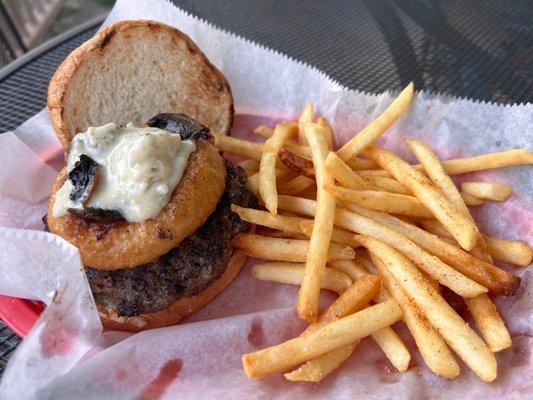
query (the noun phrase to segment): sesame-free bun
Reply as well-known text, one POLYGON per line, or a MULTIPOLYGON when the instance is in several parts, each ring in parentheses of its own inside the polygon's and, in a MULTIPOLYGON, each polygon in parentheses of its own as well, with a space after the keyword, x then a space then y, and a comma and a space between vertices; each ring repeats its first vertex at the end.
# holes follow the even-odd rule
POLYGON ((138 126, 143 125, 149 118, 161 113, 184 113, 194 118, 215 132, 228 135, 233 119, 233 99, 227 79, 209 61, 189 37, 175 28, 158 22, 146 20, 125 20, 107 26, 94 37, 77 48, 61 63, 51 80, 48 92, 48 105, 50 118, 54 129, 64 149, 68 151, 72 139, 77 133, 86 131, 89 126, 100 126, 112 122, 119 124, 131 122, 138 126))
POLYGON ((230 283, 234 280, 247 258, 246 254, 240 251, 235 250, 228 263, 228 265, 224 273, 208 287, 196 295, 179 299, 165 309, 157 312, 141 314, 134 317, 120 317, 110 312, 99 306, 100 317, 106 329, 115 330, 130 331, 134 332, 168 326, 175 325, 184 317, 194 312, 210 301, 223 290, 230 283))

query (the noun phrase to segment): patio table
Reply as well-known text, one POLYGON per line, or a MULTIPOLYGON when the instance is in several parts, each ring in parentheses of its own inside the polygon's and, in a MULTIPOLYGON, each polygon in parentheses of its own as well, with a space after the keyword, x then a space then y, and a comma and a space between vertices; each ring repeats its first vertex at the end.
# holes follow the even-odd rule
MULTIPOLYGON (((217 2, 206 0, 175 1, 183 9, 222 28, 319 68, 341 84, 352 89, 374 93, 399 89, 409 81, 413 81, 418 89, 481 101, 509 104, 533 102, 533 9, 527 1, 472 0, 468 2, 419 0, 358 0, 288 2, 283 0, 251 1, 228 0, 217 2)), ((12 130, 45 107, 48 82, 59 63, 75 48, 95 34, 103 19, 98 18, 77 27, 42 45, 0 71, 0 132, 12 130)), ((0 376, 10 355, 21 339, 0 321, 0 376)))

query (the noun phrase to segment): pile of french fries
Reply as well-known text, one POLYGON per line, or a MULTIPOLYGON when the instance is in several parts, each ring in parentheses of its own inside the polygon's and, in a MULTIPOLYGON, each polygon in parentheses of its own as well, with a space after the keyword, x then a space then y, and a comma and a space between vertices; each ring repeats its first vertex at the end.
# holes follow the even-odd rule
POLYGON ((232 206, 240 218, 257 226, 255 234, 240 234, 233 245, 248 254, 269 261, 252 267, 252 275, 258 279, 300 286, 296 306, 298 317, 309 322, 308 328, 295 339, 242 356, 244 370, 250 379, 284 371, 286 380, 319 382, 351 355, 361 339, 370 335, 398 371, 408 370, 411 356, 408 348, 391 326, 401 319, 406 324, 428 368, 441 377, 452 379, 461 373, 456 355, 483 381, 490 382, 498 377, 495 353, 511 346, 511 336, 489 295, 512 295, 519 287, 519 278, 493 264, 493 259, 525 267, 531 262, 532 250, 524 243, 481 234, 467 206, 478 206, 487 201, 506 201, 513 191, 508 185, 488 182, 464 182, 459 190, 449 176, 486 169, 533 163, 533 153, 523 148, 473 157, 441 161, 425 142, 414 140, 404 141, 421 164, 411 166, 392 152, 374 145, 374 141, 408 111, 415 90, 410 83, 381 115, 335 152, 333 131, 326 120, 315 116, 313 104, 308 102, 297 122, 281 122, 274 127, 260 126, 253 131, 266 139, 263 144, 217 135, 214 140, 221 151, 245 158, 240 164, 248 174, 247 186, 259 197, 265 209, 258 210, 232 206), (471 328, 441 295, 441 286, 445 286, 464 300, 475 325, 471 328), (340 297, 319 315, 319 294, 321 289, 335 291, 340 297))

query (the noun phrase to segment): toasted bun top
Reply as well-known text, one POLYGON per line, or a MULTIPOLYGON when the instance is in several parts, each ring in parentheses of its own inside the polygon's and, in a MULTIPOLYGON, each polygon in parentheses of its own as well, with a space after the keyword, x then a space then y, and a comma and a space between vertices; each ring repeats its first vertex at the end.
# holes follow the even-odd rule
POLYGON ((213 66, 190 38, 175 28, 158 22, 145 20, 128 20, 114 23, 106 27, 94 37, 73 51, 60 65, 51 80, 48 92, 48 106, 52 125, 66 151, 74 135, 92 126, 100 126, 110 122, 120 124, 132 122, 136 125, 142 125, 150 118, 159 113, 184 113, 196 119, 216 133, 228 134, 233 121, 233 101, 229 84, 223 75, 213 66))

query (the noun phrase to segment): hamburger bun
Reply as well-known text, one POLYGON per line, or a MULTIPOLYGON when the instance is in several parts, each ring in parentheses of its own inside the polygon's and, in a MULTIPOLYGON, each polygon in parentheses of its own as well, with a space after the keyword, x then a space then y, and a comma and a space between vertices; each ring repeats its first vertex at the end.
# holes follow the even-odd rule
POLYGON ((92 126, 101 126, 110 122, 121 124, 132 122, 137 126, 144 124, 151 117, 160 113, 184 113, 199 121, 215 133, 228 134, 233 122, 233 99, 227 79, 213 66, 190 38, 179 30, 159 22, 143 20, 128 20, 114 23, 104 28, 94 37, 73 51, 60 65, 51 79, 48 91, 48 108, 52 125, 63 147, 67 151, 74 136, 92 126))

